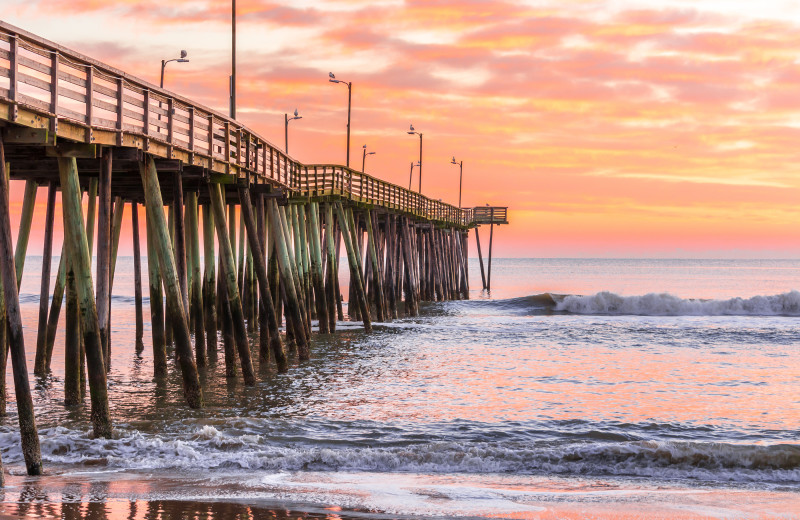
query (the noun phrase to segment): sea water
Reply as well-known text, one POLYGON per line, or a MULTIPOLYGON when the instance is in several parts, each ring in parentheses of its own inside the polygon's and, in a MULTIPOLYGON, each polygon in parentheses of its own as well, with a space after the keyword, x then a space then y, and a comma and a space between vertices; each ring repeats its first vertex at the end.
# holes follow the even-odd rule
MULTIPOLYGON (((8 416, 0 421, 0 450, 11 479, 4 495, 5 505, 31 502, 100 502, 108 518, 138 518, 127 510, 113 515, 118 501, 235 503, 339 518, 342 514, 395 517, 596 518, 800 518, 800 260, 493 259, 492 293, 482 292, 478 261, 470 260, 471 300, 422 304, 419 316, 380 324, 367 336, 357 322, 339 322, 336 334, 313 337, 310 362, 294 361, 288 373, 278 375, 271 366, 259 367, 259 383, 252 389, 224 376, 224 359, 201 372, 206 404, 201 411, 186 407, 175 362, 165 387, 153 382, 146 296, 144 351, 136 352, 131 258, 122 257, 117 265, 112 314, 112 358, 108 393, 115 429, 113 439, 92 439, 88 406, 63 407, 63 323, 56 342, 51 376, 31 379, 47 477, 25 479, 12 393, 8 416)), ((40 259, 28 260, 20 296, 29 368, 35 351, 40 259)), ((206 511, 211 517, 227 517, 219 507, 206 511)))

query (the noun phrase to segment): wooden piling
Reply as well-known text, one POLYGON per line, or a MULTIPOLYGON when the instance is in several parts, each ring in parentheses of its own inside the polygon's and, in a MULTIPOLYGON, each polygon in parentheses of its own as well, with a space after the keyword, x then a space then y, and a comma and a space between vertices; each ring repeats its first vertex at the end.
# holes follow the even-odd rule
POLYGON ((25 261, 27 254, 27 248, 29 240, 38 185, 35 181, 28 179, 25 184, 22 209, 15 251, 15 261, 17 285, 18 292, 21 284, 25 261))
POLYGON ((310 222, 309 233, 311 240, 311 273, 315 296, 317 318, 319 325, 319 332, 323 334, 329 333, 329 328, 328 313, 323 278, 319 215, 318 214, 318 203, 310 203, 307 208, 310 222))
MULTIPOLYGON (((71 265, 67 269, 66 281, 65 332, 65 344, 64 351, 65 355, 64 374, 64 405, 71 406, 79 404, 82 400, 82 396, 80 384, 81 376, 81 346, 80 313, 74 269, 71 265)), ((67 255, 72 256, 72 248, 67 244, 67 255)))
MULTIPOLYGON (((172 250, 170 246, 167 225, 164 218, 163 211, 159 212, 163 205, 156 167, 151 157, 147 157, 146 163, 140 163, 140 169, 148 212, 148 216, 153 215, 152 228, 154 232, 154 243, 158 257, 170 316, 183 379, 184 395, 190 407, 199 408, 203 406, 203 399, 197 369, 193 357, 187 315, 185 310, 172 250)), ((176 228, 176 242, 179 234, 176 228)))
POLYGON ((111 226, 112 218, 111 195, 112 160, 112 150, 108 148, 103 150, 100 162, 100 170, 98 196, 98 216, 96 282, 97 286, 96 307, 99 323, 100 338, 104 360, 106 366, 105 354, 108 349, 108 335, 110 300, 110 270, 111 248, 111 226))
POLYGON ((189 307, 190 311, 194 316, 194 327, 196 360, 198 366, 206 366, 207 362, 205 334, 205 327, 203 311, 203 288, 200 264, 199 225, 197 192, 193 190, 186 195, 186 230, 188 246, 187 253, 192 262, 187 262, 191 269, 191 299, 189 307))
POLYGON ((291 324, 293 334, 298 350, 298 354, 301 360, 309 360, 309 351, 305 327, 303 323, 302 311, 298 299, 296 288, 291 270, 291 263, 287 247, 286 236, 277 202, 273 199, 269 199, 267 203, 277 250, 277 258, 281 276, 281 286, 286 297, 286 313, 290 318, 287 324, 287 330, 291 324))
MULTIPOLYGON (((356 305, 358 306, 364 326, 366 332, 372 332, 372 327, 370 317, 367 305, 358 257, 355 244, 355 234, 351 232, 352 220, 349 223, 341 202, 336 202, 335 207, 344 240, 345 248, 347 253, 351 279, 353 279, 355 284, 355 293, 356 305)), ((352 219, 352 213, 349 217, 352 219)))
POLYGON ((477 248, 478 255, 483 289, 486 290, 487 288, 486 279, 482 254, 481 249, 479 234, 479 228, 475 226, 475 233, 477 248))
MULTIPOLYGON (((91 273, 91 261, 89 255, 88 242, 82 221, 81 201, 76 158, 59 157, 58 161, 62 194, 62 205, 64 216, 64 226, 65 240, 69 245, 66 252, 68 260, 75 276, 75 282, 80 310, 81 329, 88 371, 88 379, 90 388, 91 414, 93 425, 93 432, 96 437, 110 438, 112 431, 111 421, 108 404, 107 385, 102 341, 91 273)), ((110 158, 107 171, 110 174, 110 158)))
POLYGON ((243 217, 244 226, 253 255, 253 265, 259 284, 261 305, 265 308, 268 321, 271 350, 275 358, 279 373, 288 371, 288 361, 280 338, 276 313, 272 303, 269 284, 262 245, 254 217, 249 190, 247 186, 240 186, 239 189, 241 213, 243 217))
POLYGON ((165 329, 165 321, 161 275, 155 241, 155 232, 152 228, 156 219, 152 213, 159 210, 163 218, 163 208, 156 208, 151 210, 146 207, 146 232, 147 254, 150 307, 153 352, 154 376, 157 381, 162 381, 168 375, 165 329))
MULTIPOLYGON (((187 275, 186 250, 185 232, 186 233, 184 214, 184 203, 182 174, 179 172, 174 172, 173 208, 174 214, 174 254, 176 270, 180 287, 180 293, 184 310, 188 320, 189 314, 188 281, 187 275)), ((173 335, 177 334, 173 328, 173 335)))
POLYGON ((43 376, 46 372, 46 336, 50 289, 50 277, 52 258, 52 250, 56 189, 56 181, 50 181, 48 188, 42 263, 42 273, 39 306, 39 312, 37 342, 34 370, 34 374, 43 376))
POLYGON ((337 293, 337 282, 338 278, 337 265, 335 254, 334 237, 335 233, 334 229, 333 210, 332 205, 329 203, 324 206, 325 214, 325 237, 327 261, 327 265, 325 285, 325 297, 327 301, 328 319, 328 329, 330 333, 334 333, 336 329, 336 309, 338 297, 337 293))
POLYGON ((491 276, 492 254, 493 233, 494 221, 494 208, 492 208, 490 214, 490 221, 491 219, 490 228, 490 236, 488 256, 487 274, 486 285, 486 290, 490 292, 491 284, 491 276))
POLYGON ((42 471, 41 455, 38 435, 34 415, 33 404, 29 384, 19 303, 9 212, 9 193, 7 169, 3 141, 0 136, 0 272, 3 284, 3 293, 6 310, 6 322, 10 355, 12 363, 23 455, 29 475, 39 475, 42 471))
POLYGON ((382 322, 387 321, 384 305, 384 301, 383 282, 381 276, 381 271, 378 263, 378 259, 376 241, 376 234, 373 225, 373 213, 368 209, 365 216, 368 239, 368 253, 372 268, 371 270, 373 286, 374 299, 376 307, 377 321, 382 322))
POLYGON ((141 257, 139 230, 139 218, 138 203, 132 200, 131 204, 132 226, 132 239, 133 245, 135 308, 136 334, 135 338, 137 349, 143 348, 143 317, 142 294, 141 257))
MULTIPOLYGON (((263 301, 259 301, 258 309, 259 331, 259 358, 262 364, 269 362, 270 342, 271 336, 269 319, 266 307, 263 301)), ((263 256, 263 262, 267 262, 266 256, 267 244, 265 217, 264 196, 261 194, 256 197, 256 219, 259 242, 263 256)), ((271 289, 268 296, 271 304, 273 303, 271 289)), ((278 318, 276 314, 276 332, 279 326, 277 323, 278 318)), ((267 280, 269 284, 269 274, 267 271, 267 280)), ((261 293, 260 280, 259 283, 259 294, 261 293)), ((273 304, 273 315, 275 311, 273 304)))
POLYGON ((219 185, 209 183, 209 191, 219 246, 221 253, 221 265, 224 270, 227 299, 231 314, 234 337, 245 384, 249 386, 255 385, 256 381, 251 358, 246 328, 244 321, 242 306, 237 283, 233 254, 224 219, 224 208, 219 185))
POLYGON ((202 204, 203 224, 204 260, 203 298, 205 325, 206 348, 209 361, 217 361, 217 326, 216 303, 215 251, 214 244, 214 217, 209 204, 202 204))

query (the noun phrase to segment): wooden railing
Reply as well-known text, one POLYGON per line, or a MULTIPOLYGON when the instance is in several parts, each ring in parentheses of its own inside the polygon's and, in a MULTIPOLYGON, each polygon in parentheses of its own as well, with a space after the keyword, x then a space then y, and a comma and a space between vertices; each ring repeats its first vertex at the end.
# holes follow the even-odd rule
POLYGON ((465 226, 473 224, 473 212, 431 199, 404 188, 339 165, 305 165, 292 159, 268 141, 237 121, 211 109, 88 57, 0 21, 0 102, 8 106, 7 117, 0 110, 0 118, 22 125, 48 130, 53 136, 81 142, 114 146, 132 146, 161 157, 181 160, 186 165, 199 166, 216 173, 244 178, 255 184, 271 184, 302 196, 336 195, 359 202, 393 209, 437 222, 465 226))

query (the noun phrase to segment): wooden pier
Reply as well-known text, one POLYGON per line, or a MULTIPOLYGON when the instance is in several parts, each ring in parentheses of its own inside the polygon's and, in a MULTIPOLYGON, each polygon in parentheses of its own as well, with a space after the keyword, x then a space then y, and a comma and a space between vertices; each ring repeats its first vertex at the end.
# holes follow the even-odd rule
MULTIPOLYGON (((313 355, 312 321, 317 320, 319 334, 333 333, 344 316, 342 294, 347 291, 348 315, 371 331, 373 324, 418 314, 420 302, 469 298, 467 235, 479 226, 490 225, 488 272, 480 259, 484 289, 491 287, 491 253, 494 224, 507 224, 506 207, 459 208, 339 165, 299 163, 238 121, 109 66, 0 21, 0 291, 0 314, 6 316, 7 327, 0 327, 0 359, 11 357, 25 463, 30 474, 41 473, 41 460, 26 361, 18 295, 38 187, 47 187, 46 224, 34 374, 41 376, 49 371, 59 316, 66 296, 65 405, 81 403, 88 383, 94 435, 107 438, 113 432, 105 378, 114 354, 111 332, 111 299, 117 253, 125 214, 130 211, 133 226, 137 348, 144 348, 139 230, 140 206, 144 207, 155 380, 164 380, 168 369, 167 343, 174 343, 187 405, 197 408, 204 406, 198 369, 216 361, 221 349, 228 377, 240 375, 246 385, 256 385, 253 356, 285 373, 294 350, 301 361, 313 355), (61 191, 65 239, 54 287, 50 286, 56 191, 61 191), (8 179, 25 180, 25 192, 17 242, 12 245, 8 179), (350 288, 338 286, 342 243, 350 272, 350 288), (252 352, 247 332, 259 330, 259 347, 252 352), (83 194, 87 194, 88 217, 84 220, 83 194), (93 252, 97 256, 96 272, 90 271, 93 252)), ((6 413, 5 361, 0 374, 0 412, 6 413)))

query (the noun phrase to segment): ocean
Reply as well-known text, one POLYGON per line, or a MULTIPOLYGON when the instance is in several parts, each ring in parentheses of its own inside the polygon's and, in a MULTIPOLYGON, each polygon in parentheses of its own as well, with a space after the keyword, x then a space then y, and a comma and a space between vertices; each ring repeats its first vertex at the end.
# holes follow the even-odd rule
MULTIPOLYGON (((477 259, 470 259, 471 300, 422 304, 420 316, 375 325, 375 333, 366 336, 357 323, 339 322, 336 334, 313 337, 310 362, 293 361, 290 372, 278 375, 272 367, 259 367, 257 387, 224 378, 223 360, 201 373, 206 402, 203 410, 190 410, 184 403, 174 361, 167 386, 157 386, 153 380, 146 297, 144 351, 135 349, 132 258, 118 259, 112 311, 112 356, 109 392, 115 431, 112 440, 90 438, 89 406, 63 407, 63 324, 56 341, 52 374, 43 380, 31 376, 46 476, 25 477, 13 399, 0 423, 0 449, 8 474, 0 515, 43 518, 489 518, 800 518, 800 260, 526 259, 493 259, 492 293, 481 292, 477 259)), ((29 257, 20 294, 29 369, 33 370, 41 258, 29 257)))

